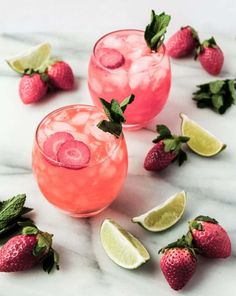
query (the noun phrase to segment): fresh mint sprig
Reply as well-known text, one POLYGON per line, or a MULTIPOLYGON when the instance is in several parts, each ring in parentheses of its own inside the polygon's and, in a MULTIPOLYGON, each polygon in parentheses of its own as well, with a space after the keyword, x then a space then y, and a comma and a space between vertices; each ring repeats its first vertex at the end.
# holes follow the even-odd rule
POLYGON ((224 114, 228 108, 230 108, 234 103, 235 105, 236 97, 235 84, 235 80, 228 79, 224 80, 218 80, 196 86, 200 89, 194 93, 193 94, 193 98, 191 98, 197 102, 197 107, 200 108, 209 108, 220 114, 224 114))
POLYGON ((165 36, 165 34, 171 18, 171 16, 164 13, 163 11, 160 15, 156 14, 154 10, 152 10, 151 15, 151 19, 150 23, 146 26, 144 37, 148 46, 149 47, 150 47, 152 51, 156 51, 157 52, 159 48, 163 43, 165 36))
POLYGON ((126 121, 124 114, 125 111, 128 105, 132 103, 135 97, 132 93, 130 96, 123 100, 120 104, 114 99, 112 99, 110 103, 105 100, 106 99, 100 98, 104 111, 107 116, 109 120, 103 120, 98 123, 97 126, 99 128, 105 132, 108 132, 114 135, 115 135, 118 139, 122 132, 122 123, 125 123, 126 121))
POLYGON ((27 213, 28 213, 33 210, 32 209, 24 206, 26 199, 26 195, 24 194, 19 194, 5 201, 0 202, 0 244, 4 243, 8 238, 17 233, 20 233, 23 227, 27 225, 33 225, 33 221, 29 218, 25 217, 22 217, 27 213))

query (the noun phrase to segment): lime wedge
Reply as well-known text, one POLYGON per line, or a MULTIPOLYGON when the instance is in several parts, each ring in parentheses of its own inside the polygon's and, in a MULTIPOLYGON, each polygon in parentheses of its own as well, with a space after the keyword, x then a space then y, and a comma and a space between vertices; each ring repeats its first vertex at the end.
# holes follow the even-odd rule
POLYGON ((146 262, 150 258, 149 254, 145 248, 133 235, 128 232, 115 222, 109 219, 105 219, 101 227, 100 234, 102 244, 104 249, 107 254, 111 259, 113 261, 120 266, 129 269, 135 269, 146 262))
POLYGON ((152 232, 158 232, 163 231, 169 228, 178 222, 182 216, 184 212, 186 205, 186 195, 184 191, 182 191, 169 198, 163 203, 156 207, 141 215, 132 219, 132 222, 139 224, 146 229, 152 232))
POLYGON ((51 47, 49 43, 43 43, 31 48, 17 56, 9 59, 8 58, 7 62, 12 69, 21 74, 23 74, 26 69, 32 69, 35 71, 39 70, 44 65, 46 64, 50 57, 51 51, 51 47))
POLYGON ((181 127, 182 131, 182 135, 185 136, 190 137, 190 139, 187 143, 190 149, 199 155, 206 157, 210 157, 215 155, 222 151, 222 150, 226 148, 226 145, 224 144, 213 135, 195 122, 187 117, 185 114, 181 113, 180 116, 182 119, 182 123, 181 127))

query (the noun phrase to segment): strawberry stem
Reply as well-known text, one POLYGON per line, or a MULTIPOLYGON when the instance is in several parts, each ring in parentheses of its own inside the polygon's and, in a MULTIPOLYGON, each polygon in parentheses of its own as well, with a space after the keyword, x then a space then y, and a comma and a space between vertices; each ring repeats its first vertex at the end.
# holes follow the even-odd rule
POLYGON ((193 240, 191 232, 186 233, 188 234, 182 236, 182 238, 178 239, 175 241, 169 244, 163 248, 161 248, 158 252, 158 254, 163 253, 167 250, 169 249, 176 248, 183 248, 188 249, 195 257, 196 255, 197 248, 196 250, 193 246, 193 240))

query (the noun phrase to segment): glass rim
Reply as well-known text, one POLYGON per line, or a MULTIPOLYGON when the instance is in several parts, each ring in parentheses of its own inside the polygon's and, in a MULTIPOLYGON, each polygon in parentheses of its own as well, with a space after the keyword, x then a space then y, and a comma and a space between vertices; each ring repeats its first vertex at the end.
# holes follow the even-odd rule
MULTIPOLYGON (((44 121, 55 113, 60 112, 64 110, 72 109, 80 107, 83 107, 91 109, 97 110, 97 112, 102 114, 103 112, 97 107, 92 105, 84 104, 70 104, 72 105, 67 105, 56 109, 50 112, 44 116, 42 120, 38 124, 35 132, 34 141, 38 148, 40 153, 44 157, 51 163, 63 168, 67 167, 62 166, 60 162, 54 160, 44 153, 44 152, 38 141, 38 133, 42 124, 44 121)), ((124 137, 123 131, 121 135, 119 138, 116 138, 117 142, 113 149, 111 149, 110 153, 105 157, 98 161, 95 161, 80 169, 85 169, 89 167, 93 167, 99 164, 104 162, 112 156, 120 146, 124 137)), ((66 168, 68 169, 70 169, 70 168, 66 168)))
MULTIPOLYGON (((92 53, 92 57, 93 57, 97 65, 98 65, 103 69, 108 72, 110 72, 117 75, 122 75, 122 73, 117 73, 113 70, 105 67, 100 63, 96 56, 96 49, 101 40, 102 40, 108 36, 113 34, 115 33, 124 32, 128 32, 130 31, 135 32, 144 33, 144 30, 138 29, 118 29, 120 30, 115 30, 105 34, 98 39, 95 43, 93 47, 92 53)), ((153 66, 151 67, 158 67, 166 55, 166 48, 164 43, 159 47, 163 49, 163 53, 161 53, 162 55, 159 61, 153 66)), ((135 73, 140 73, 145 71, 139 71, 135 73)), ((151 52, 153 52, 152 50, 151 52)))

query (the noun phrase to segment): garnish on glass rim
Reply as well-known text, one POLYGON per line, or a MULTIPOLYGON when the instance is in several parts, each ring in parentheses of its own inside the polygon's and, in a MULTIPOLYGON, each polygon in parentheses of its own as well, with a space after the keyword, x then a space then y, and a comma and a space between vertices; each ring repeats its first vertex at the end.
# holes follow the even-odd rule
POLYGON ((125 123, 126 121, 124 114, 125 111, 128 105, 132 103, 135 97, 132 93, 130 96, 126 98, 120 103, 114 99, 112 99, 110 103, 105 100, 106 99, 100 98, 101 103, 106 114, 109 120, 103 120, 98 123, 97 127, 104 131, 104 132, 108 132, 114 135, 115 135, 118 139, 122 132, 122 123, 125 123))
POLYGON ((171 17, 171 16, 164 13, 163 11, 160 15, 156 14, 154 10, 152 10, 151 15, 151 19, 150 23, 146 26, 144 37, 148 46, 152 51, 156 51, 157 52, 159 48, 163 43, 165 36, 166 30, 169 24, 171 17))
POLYGON ((235 84, 235 80, 231 79, 228 79, 224 80, 218 80, 212 81, 208 83, 196 86, 200 89, 193 93, 193 97, 192 99, 196 101, 198 109, 199 108, 209 108, 219 113, 220 114, 224 114, 228 108, 232 106, 232 104, 235 104, 236 99, 235 84))

